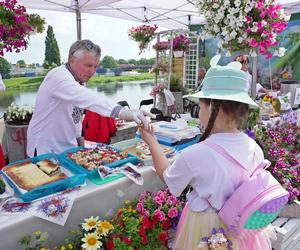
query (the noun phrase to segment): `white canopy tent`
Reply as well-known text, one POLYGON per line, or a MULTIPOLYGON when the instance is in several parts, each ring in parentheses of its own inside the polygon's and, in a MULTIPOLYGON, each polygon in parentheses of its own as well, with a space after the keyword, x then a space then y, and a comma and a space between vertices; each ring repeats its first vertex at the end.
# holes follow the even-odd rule
MULTIPOLYGON (((155 24, 162 28, 175 29, 187 29, 189 25, 205 23, 205 19, 199 15, 198 11, 194 4, 194 0, 131 0, 19 0, 18 2, 26 7, 26 8, 68 12, 72 12, 76 13, 77 34, 77 39, 81 39, 81 13, 89 13, 134 21, 138 22, 155 24)), ((290 13, 300 12, 300 0, 279 0, 290 13)))

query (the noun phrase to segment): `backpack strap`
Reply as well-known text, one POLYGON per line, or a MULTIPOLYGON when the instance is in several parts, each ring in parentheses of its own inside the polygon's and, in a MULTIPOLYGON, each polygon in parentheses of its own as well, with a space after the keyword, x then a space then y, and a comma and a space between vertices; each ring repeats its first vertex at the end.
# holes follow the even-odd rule
POLYGON ((221 155, 228 160, 234 163, 239 166, 244 170, 250 175, 251 175, 251 172, 242 164, 236 159, 232 156, 222 147, 217 144, 207 141, 203 141, 202 143, 206 145, 221 155))

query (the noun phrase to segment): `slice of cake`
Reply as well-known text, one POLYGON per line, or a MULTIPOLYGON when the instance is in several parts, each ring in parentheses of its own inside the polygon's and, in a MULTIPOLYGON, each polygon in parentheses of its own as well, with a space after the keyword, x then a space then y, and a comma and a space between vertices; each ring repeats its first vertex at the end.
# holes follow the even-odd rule
POLYGON ((52 176, 50 176, 45 173, 41 170, 40 170, 38 166, 34 164, 30 161, 24 161, 26 162, 18 163, 13 165, 7 166, 3 168, 3 172, 11 178, 16 184, 19 188, 23 189, 28 191, 34 188, 41 186, 45 184, 51 183, 61 179, 67 178, 67 176, 63 173, 52 176))
POLYGON ((59 165, 54 163, 50 160, 49 159, 45 159, 43 160, 36 163, 36 164, 39 168, 41 170, 49 176, 52 176, 60 174, 61 170, 59 165))

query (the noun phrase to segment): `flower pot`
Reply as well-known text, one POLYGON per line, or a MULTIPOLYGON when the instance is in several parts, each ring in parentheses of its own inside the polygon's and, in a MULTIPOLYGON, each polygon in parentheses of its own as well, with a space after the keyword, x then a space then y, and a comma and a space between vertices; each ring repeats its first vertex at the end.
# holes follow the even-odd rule
POLYGON ((173 51, 173 54, 175 58, 179 58, 183 57, 184 51, 173 51))
POLYGON ((26 150, 27 140, 27 134, 28 124, 26 125, 12 125, 5 122, 5 129, 7 146, 9 161, 10 163, 13 162, 27 158, 26 150))

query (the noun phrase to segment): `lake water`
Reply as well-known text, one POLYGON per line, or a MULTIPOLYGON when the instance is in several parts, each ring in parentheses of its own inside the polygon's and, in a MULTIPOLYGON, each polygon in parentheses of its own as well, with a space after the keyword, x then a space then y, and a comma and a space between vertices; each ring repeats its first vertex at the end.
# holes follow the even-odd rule
MULTIPOLYGON (((126 100, 131 108, 139 108, 139 104, 141 100, 153 98, 149 94, 151 90, 153 85, 153 81, 142 81, 138 82, 134 82, 112 83, 108 83, 103 85, 88 87, 99 94, 99 98, 105 96, 116 102, 126 100)), ((36 97, 37 89, 31 89, 27 91, 24 90, 20 91, 6 91, 0 93, 0 116, 2 117, 4 112, 11 103, 14 102, 21 105, 25 105, 25 104, 34 106, 36 97)), ((146 106, 142 108, 149 111, 150 106, 146 107, 146 106)))

